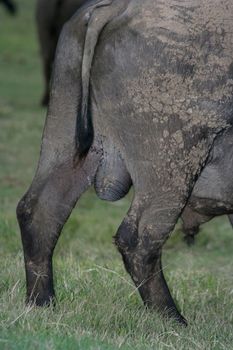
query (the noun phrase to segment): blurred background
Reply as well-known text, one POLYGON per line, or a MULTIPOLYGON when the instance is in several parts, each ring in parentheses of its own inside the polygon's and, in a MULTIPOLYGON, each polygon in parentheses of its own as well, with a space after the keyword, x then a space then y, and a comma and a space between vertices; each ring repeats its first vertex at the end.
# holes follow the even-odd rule
POLYGON ((112 237, 115 233, 129 207, 132 192, 127 198, 115 203, 107 203, 99 200, 92 189, 83 196, 64 229, 55 252, 54 261, 55 283, 58 303, 55 309, 37 309, 24 306, 25 290, 25 281, 22 250, 19 231, 15 214, 17 202, 27 189, 33 177, 39 155, 41 138, 46 111, 41 105, 41 99, 44 89, 41 59, 35 21, 35 0, 15 0, 18 11, 13 17, 0 2, 0 349, 54 349, 150 349, 232 349, 233 335, 229 329, 233 324, 233 231, 225 217, 216 219, 204 226, 199 234, 193 247, 187 247, 183 240, 179 224, 164 248, 163 265, 170 288, 183 313, 190 321, 191 325, 186 331, 173 323, 165 322, 156 314, 145 310, 135 289, 123 266, 120 256, 112 243, 112 237))

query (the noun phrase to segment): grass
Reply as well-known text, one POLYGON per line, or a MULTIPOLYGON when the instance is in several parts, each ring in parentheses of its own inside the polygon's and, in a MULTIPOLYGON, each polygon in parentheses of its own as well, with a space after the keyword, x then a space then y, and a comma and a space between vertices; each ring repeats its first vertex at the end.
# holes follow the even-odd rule
POLYGON ((204 226, 194 247, 190 249, 183 242, 179 225, 164 249, 163 263, 165 272, 171 291, 181 310, 189 321, 189 328, 183 328, 171 321, 164 320, 157 314, 145 310, 133 285, 125 271, 120 257, 112 243, 112 238, 129 207, 130 197, 114 204, 98 201, 92 189, 84 195, 65 227, 55 252, 54 265, 57 300, 56 308, 39 309, 26 307, 24 303, 25 291, 25 281, 21 243, 15 215, 16 203, 30 184, 38 159, 41 135, 46 112, 38 106, 42 91, 42 77, 33 17, 34 0, 21 0, 19 17, 11 18, 0 8, 0 139, 0 349, 127 349, 204 349, 208 350, 233 349, 233 232, 226 218, 219 218, 204 226))

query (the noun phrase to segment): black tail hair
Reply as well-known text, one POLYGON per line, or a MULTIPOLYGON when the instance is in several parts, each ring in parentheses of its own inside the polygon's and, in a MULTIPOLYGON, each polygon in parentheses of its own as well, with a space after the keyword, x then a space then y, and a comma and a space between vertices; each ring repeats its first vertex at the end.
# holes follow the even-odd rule
POLYGON ((78 116, 76 126, 76 147, 78 155, 80 159, 84 158, 87 154, 89 150, 92 145, 94 137, 94 130, 92 120, 91 109, 90 92, 90 88, 89 90, 88 99, 88 103, 86 103, 83 107, 83 97, 81 97, 80 102, 80 104, 78 110, 78 116))

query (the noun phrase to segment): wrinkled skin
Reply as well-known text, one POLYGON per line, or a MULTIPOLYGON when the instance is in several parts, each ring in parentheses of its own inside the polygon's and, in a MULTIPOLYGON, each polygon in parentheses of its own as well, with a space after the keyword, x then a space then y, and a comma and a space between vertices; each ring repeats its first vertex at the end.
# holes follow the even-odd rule
POLYGON ((49 99, 49 87, 51 78, 52 70, 53 63, 57 44, 60 33, 65 22, 71 18, 71 16, 88 0, 37 0, 36 11, 36 19, 37 29, 41 53, 43 65, 44 78, 45 82, 45 90, 42 99, 41 103, 43 106, 47 106, 49 99))
POLYGON ((11 15, 15 15, 17 11, 17 8, 15 4, 12 0, 0 0, 0 5, 1 3, 4 7, 5 5, 5 7, 11 15))
POLYGON ((231 130, 233 115, 233 6, 232 0, 197 0, 193 2, 169 0, 158 1, 152 0, 103 0, 91 2, 89 7, 83 9, 66 24, 60 38, 56 57, 51 96, 43 138, 39 165, 31 186, 18 205, 17 212, 24 250, 27 285, 27 300, 38 305, 45 305, 55 298, 52 275, 52 254, 63 226, 80 196, 94 182, 98 196, 106 200, 116 200, 124 196, 132 184, 134 189, 134 197, 129 210, 115 236, 115 242, 122 256, 126 269, 131 276, 145 304, 186 325, 186 321, 177 309, 163 275, 161 259, 163 245, 168 238, 186 205, 206 216, 232 213, 232 178, 224 167, 233 154, 225 133, 231 130), (226 163, 211 155, 215 148, 226 156, 226 163), (219 169, 218 190, 216 194, 216 179, 214 169, 219 169))

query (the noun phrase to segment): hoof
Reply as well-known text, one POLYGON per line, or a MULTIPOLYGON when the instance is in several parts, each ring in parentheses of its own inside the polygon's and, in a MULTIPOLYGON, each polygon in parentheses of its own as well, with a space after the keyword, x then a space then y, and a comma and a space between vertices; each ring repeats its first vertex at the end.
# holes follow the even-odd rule
POLYGON ((37 295, 39 296, 35 296, 27 297, 26 300, 26 304, 29 305, 34 305, 40 307, 44 307, 55 306, 55 296, 53 295, 47 295, 41 296, 37 295))
POLYGON ((168 316, 169 318, 174 320, 181 325, 186 327, 188 326, 188 322, 187 321, 178 311, 179 310, 173 309, 171 310, 165 310, 167 318, 168 316))
POLYGON ((188 235, 184 237, 184 240, 188 246, 193 246, 195 243, 195 237, 192 235, 188 235))
POLYGON ((186 319, 181 315, 180 314, 178 318, 176 318, 176 321, 181 325, 185 327, 189 326, 188 325, 188 323, 186 319))

